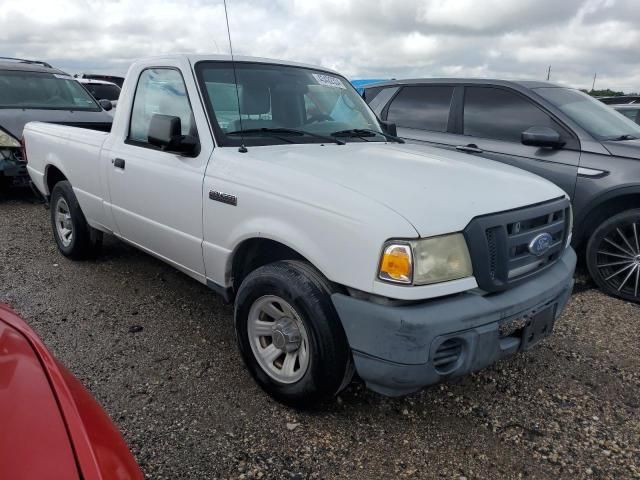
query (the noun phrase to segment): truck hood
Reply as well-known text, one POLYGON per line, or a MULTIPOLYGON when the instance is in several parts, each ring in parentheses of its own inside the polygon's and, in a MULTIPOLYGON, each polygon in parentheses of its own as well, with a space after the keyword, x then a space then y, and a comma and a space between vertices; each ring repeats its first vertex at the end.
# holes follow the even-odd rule
POLYGON ((365 196, 389 208, 404 217, 422 237, 462 230, 476 216, 513 209, 565 196, 562 190, 548 181, 531 173, 497 162, 452 151, 419 145, 353 142, 346 145, 295 145, 249 148, 248 155, 257 160, 261 160, 336 184, 365 196))
POLYGON ((9 133, 17 139, 21 138, 25 124, 32 121, 36 121, 68 125, 73 126, 91 125, 96 129, 109 131, 111 125, 113 121, 113 117, 103 111, 79 111, 57 110, 29 109, 0 109, 0 128, 9 133))
POLYGON ((629 158, 636 159, 640 159, 640 140, 625 140, 623 141, 603 141, 602 143, 605 148, 613 155, 629 158))

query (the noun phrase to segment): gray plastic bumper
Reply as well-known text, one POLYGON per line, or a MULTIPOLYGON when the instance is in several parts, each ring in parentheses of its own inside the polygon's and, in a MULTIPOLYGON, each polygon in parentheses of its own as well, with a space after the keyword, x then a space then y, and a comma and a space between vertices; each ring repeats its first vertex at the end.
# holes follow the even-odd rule
POLYGON ((333 294, 332 299, 341 320, 351 348, 357 372, 370 389, 386 395, 394 396, 407 394, 450 377, 462 375, 485 367, 504 357, 529 348, 551 332, 555 320, 562 312, 572 291, 576 257, 575 253, 570 247, 553 266, 532 280, 504 292, 483 296, 473 293, 466 293, 406 306, 394 306, 378 304, 341 294, 333 294), (511 332, 500 331, 517 320, 522 320, 520 324, 529 325, 511 332))

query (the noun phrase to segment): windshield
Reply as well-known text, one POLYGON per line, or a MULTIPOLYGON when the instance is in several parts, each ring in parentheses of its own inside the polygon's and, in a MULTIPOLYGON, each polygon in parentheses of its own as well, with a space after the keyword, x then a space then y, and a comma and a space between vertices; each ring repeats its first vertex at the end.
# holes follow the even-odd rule
POLYGON ((599 140, 620 140, 636 138, 640 138, 640 126, 601 102, 582 92, 574 89, 553 87, 536 88, 535 91, 560 109, 577 124, 599 140))
POLYGON ((322 143, 332 139, 332 134, 338 133, 341 141, 385 141, 376 118, 364 101, 346 79, 335 74, 299 67, 244 62, 236 63, 235 74, 231 62, 199 62, 196 67, 197 75, 213 121, 217 139, 221 145, 269 145, 287 143, 322 143), (359 130, 348 136, 344 130, 359 130))
POLYGON ((99 100, 103 99, 111 101, 115 101, 118 100, 120 93, 120 88, 115 85, 103 84, 84 84, 84 86, 91 94, 95 98, 99 100))
POLYGON ((87 92, 76 80, 69 76, 56 74, 21 71, 0 71, 0 108, 39 109, 70 110, 83 110, 100 111, 101 109, 87 92))

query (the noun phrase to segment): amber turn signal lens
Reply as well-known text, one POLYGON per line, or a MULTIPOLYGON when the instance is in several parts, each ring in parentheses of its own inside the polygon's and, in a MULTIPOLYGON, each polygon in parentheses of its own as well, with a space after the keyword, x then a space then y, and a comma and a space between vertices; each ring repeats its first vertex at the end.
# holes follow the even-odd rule
POLYGON ((379 275, 382 280, 392 281, 394 282, 410 284, 412 280, 412 257, 410 245, 388 245, 383 252, 379 275))

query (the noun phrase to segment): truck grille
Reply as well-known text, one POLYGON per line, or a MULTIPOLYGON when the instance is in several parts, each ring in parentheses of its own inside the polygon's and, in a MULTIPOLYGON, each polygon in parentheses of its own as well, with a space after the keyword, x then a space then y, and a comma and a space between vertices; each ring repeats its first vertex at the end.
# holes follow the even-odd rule
POLYGON ((551 266, 561 255, 567 240, 570 210, 568 200, 563 198, 524 208, 478 217, 471 221, 464 232, 470 251, 475 276, 480 288, 488 292, 500 291, 508 288, 551 266))

